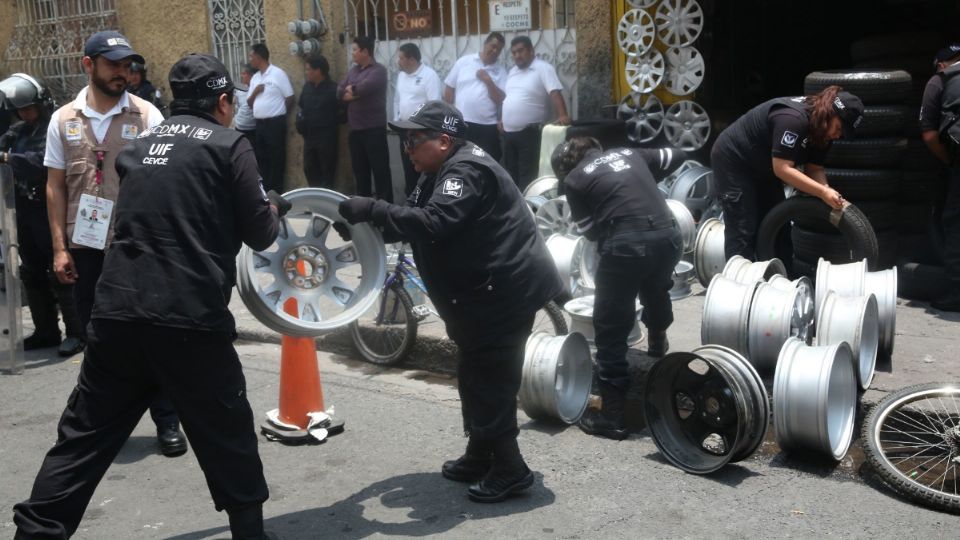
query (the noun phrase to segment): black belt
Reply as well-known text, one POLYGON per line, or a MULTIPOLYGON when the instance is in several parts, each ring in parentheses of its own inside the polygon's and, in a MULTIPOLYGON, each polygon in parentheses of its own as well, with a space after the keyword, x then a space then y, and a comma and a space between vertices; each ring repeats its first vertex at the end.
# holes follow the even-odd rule
POLYGON ((262 119, 256 119, 257 124, 274 122, 280 120, 285 120, 286 116, 287 115, 278 115, 278 116, 262 119))
POLYGON ((659 216, 634 216, 614 218, 611 219, 607 228, 610 234, 623 231, 635 231, 639 232, 652 231, 672 228, 676 225, 676 221, 674 217, 670 216, 661 215, 659 216))

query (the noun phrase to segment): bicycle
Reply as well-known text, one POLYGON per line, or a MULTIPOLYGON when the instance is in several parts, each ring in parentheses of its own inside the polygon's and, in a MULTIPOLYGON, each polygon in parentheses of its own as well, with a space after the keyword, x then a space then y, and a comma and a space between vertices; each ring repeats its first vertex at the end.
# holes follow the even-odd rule
MULTIPOLYGON (((416 265, 406 254, 402 246, 397 253, 397 259, 392 270, 388 272, 382 287, 379 301, 366 313, 350 324, 350 334, 356 348, 364 359, 376 365, 389 366, 398 364, 408 355, 416 340, 419 324, 427 317, 438 314, 426 303, 416 305, 407 288, 408 283, 427 296, 427 288, 416 272, 416 265)), ((563 335, 569 332, 561 307, 551 300, 537 312, 533 331, 545 331, 554 335, 563 335)))

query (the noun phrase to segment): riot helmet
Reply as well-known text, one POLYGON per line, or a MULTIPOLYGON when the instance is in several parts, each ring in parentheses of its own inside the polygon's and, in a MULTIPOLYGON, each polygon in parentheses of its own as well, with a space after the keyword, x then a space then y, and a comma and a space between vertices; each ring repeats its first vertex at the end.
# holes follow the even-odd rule
POLYGON ((0 95, 2 99, 0 106, 6 109, 13 110, 21 109, 34 104, 40 106, 42 110, 48 114, 52 113, 54 109, 54 100, 46 88, 31 76, 23 73, 16 73, 0 82, 0 95))

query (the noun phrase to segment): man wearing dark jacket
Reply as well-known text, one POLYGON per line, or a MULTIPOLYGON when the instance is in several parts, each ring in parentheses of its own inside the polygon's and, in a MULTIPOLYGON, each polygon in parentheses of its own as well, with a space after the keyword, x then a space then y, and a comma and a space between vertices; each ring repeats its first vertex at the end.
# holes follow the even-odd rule
POLYGON ((337 164, 339 120, 339 101, 336 95, 337 83, 329 78, 329 63, 324 56, 314 56, 307 60, 305 67, 305 81, 299 100, 299 106, 296 118, 296 129, 304 139, 303 156, 303 168, 308 184, 312 187, 333 189, 337 164))
POLYGON ((497 502, 532 485, 533 475, 521 456, 517 442, 517 395, 520 387, 525 343, 531 331, 536 311, 563 291, 561 280, 520 192, 508 174, 480 147, 464 141, 465 125, 459 111, 443 101, 428 101, 405 121, 391 122, 391 127, 400 132, 404 145, 421 177, 405 206, 358 196, 340 203, 340 214, 350 223, 369 221, 383 230, 385 241, 409 241, 429 295, 446 326, 447 333, 460 349, 458 377, 464 423, 469 440, 464 456, 443 464, 442 474, 450 480, 475 483, 467 490, 470 498, 479 502, 497 502))
POLYGON ((97 285, 88 346, 76 385, 58 425, 59 438, 44 460, 28 500, 13 507, 18 538, 67 538, 75 532, 98 483, 156 395, 162 391, 173 403, 196 454, 217 510, 227 510, 232 538, 264 539, 262 504, 268 496, 242 370, 232 343, 236 337, 235 324, 228 307, 235 274, 235 257, 244 242, 257 251, 268 248, 279 232, 277 206, 286 206, 280 196, 263 194, 252 147, 240 132, 229 128, 233 113, 233 84, 224 65, 211 55, 189 54, 170 69, 173 116, 122 149, 115 165, 121 179, 114 238, 97 285))
POLYGON ((581 429, 590 434, 621 440, 627 436, 624 421, 624 400, 630 384, 626 357, 628 336, 636 321, 635 302, 638 296, 644 307, 642 319, 648 331, 648 356, 662 357, 668 349, 666 330, 674 322, 669 292, 672 286, 672 274, 682 252, 682 239, 676 222, 656 184, 655 174, 662 177, 679 167, 686 157, 684 151, 669 149, 638 149, 616 148, 604 152, 596 138, 576 137, 558 146, 552 155, 552 166, 570 206, 571 215, 581 233, 597 242, 600 259, 596 275, 596 289, 593 321, 595 332, 597 376, 602 400, 601 414, 587 413, 580 422, 581 429))

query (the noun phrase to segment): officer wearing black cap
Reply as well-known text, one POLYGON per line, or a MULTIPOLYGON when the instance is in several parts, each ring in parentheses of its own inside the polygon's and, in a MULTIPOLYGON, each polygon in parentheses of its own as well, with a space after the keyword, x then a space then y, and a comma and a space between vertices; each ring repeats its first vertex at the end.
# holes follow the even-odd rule
POLYGON ((784 199, 783 184, 789 185, 800 191, 817 197, 834 209, 841 209, 844 201, 840 193, 829 186, 823 165, 827 153, 833 140, 852 136, 863 115, 863 104, 859 98, 837 86, 829 86, 816 95, 772 99, 753 108, 719 134, 711 152, 714 182, 721 200, 725 225, 725 254, 727 258, 737 255, 754 260, 757 226, 769 210, 784 199))
POLYGON ((954 43, 938 51, 933 61, 937 72, 927 83, 923 95, 920 116, 921 135, 928 148, 949 170, 948 194, 943 207, 942 219, 945 240, 943 254, 948 283, 948 295, 930 303, 932 307, 945 311, 960 312, 960 163, 957 158, 960 151, 960 78, 960 43, 954 43))
POLYGON ((229 128, 233 113, 233 84, 224 65, 211 55, 191 54, 177 62, 170 71, 174 115, 123 149, 116 163, 122 181, 116 218, 116 236, 97 286, 90 338, 78 380, 58 427, 59 439, 43 461, 29 500, 14 506, 14 520, 23 538, 72 536, 99 481, 157 393, 163 391, 174 403, 207 481, 217 510, 227 510, 233 538, 263 538, 262 504, 268 497, 242 371, 232 343, 237 333, 228 305, 235 274, 235 259, 242 242, 259 251, 272 244, 279 230, 277 206, 283 203, 278 196, 272 205, 262 190, 252 147, 240 133, 229 128))
POLYGON ((160 93, 152 83, 147 79, 147 68, 146 64, 138 62, 132 62, 130 68, 130 74, 128 78, 128 84, 127 91, 151 103, 162 111, 166 108, 162 103, 160 97, 160 93))
POLYGON ((460 111, 442 101, 427 101, 406 120, 389 123, 399 133, 412 162, 421 176, 405 207, 366 197, 355 197, 340 203, 340 214, 350 223, 369 221, 381 228, 387 241, 409 241, 431 299, 446 325, 447 333, 460 349, 458 376, 464 425, 469 441, 464 456, 443 464, 442 475, 454 481, 476 483, 467 490, 471 500, 495 503, 531 486, 534 478, 519 452, 516 400, 520 385, 525 341, 531 333, 535 312, 563 291, 561 281, 520 192, 506 171, 480 147, 462 140, 466 130, 460 111))
POLYGON ((672 275, 682 253, 682 240, 678 225, 657 186, 657 177, 662 178, 679 167, 687 157, 685 151, 672 149, 638 149, 614 148, 604 152, 596 138, 575 137, 557 146, 550 160, 562 193, 566 195, 574 222, 585 237, 597 241, 600 259, 597 271, 593 323, 595 331, 597 377, 603 406, 599 413, 589 412, 580 420, 580 428, 590 434, 620 440, 628 436, 624 421, 624 404, 629 385, 628 364, 626 359, 628 335, 636 324, 636 300, 638 296, 644 307, 642 319, 648 330, 648 356, 662 357, 669 348, 666 331, 674 320, 669 292, 672 286, 672 275))

